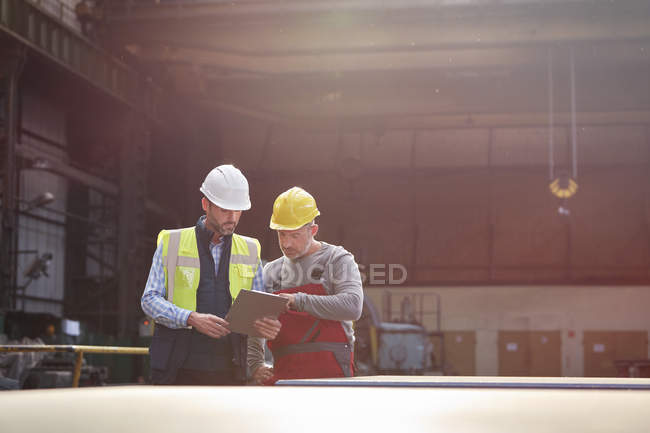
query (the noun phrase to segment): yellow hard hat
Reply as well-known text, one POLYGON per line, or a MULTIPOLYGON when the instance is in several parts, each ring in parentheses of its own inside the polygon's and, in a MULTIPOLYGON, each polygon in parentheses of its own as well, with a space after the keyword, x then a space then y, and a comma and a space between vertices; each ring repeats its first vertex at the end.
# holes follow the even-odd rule
POLYGON ((276 230, 295 230, 314 220, 320 213, 316 206, 316 202, 312 195, 300 187, 293 187, 278 196, 275 201, 273 207, 273 211, 270 222, 270 228, 276 230))

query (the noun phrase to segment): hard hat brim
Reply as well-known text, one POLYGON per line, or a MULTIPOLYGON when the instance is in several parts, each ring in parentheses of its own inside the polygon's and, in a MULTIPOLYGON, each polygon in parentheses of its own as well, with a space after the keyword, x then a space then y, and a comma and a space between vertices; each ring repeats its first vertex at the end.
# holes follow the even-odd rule
POLYGON ((302 227, 315 219, 320 213, 318 209, 315 209, 306 221, 300 223, 296 225, 281 224, 273 221, 273 216, 270 222, 269 227, 274 230, 296 230, 302 227))
POLYGON ((216 197, 212 194, 203 186, 199 190, 211 203, 225 210, 238 211, 243 211, 251 209, 251 203, 249 198, 246 202, 238 203, 234 203, 230 201, 222 200, 216 197))

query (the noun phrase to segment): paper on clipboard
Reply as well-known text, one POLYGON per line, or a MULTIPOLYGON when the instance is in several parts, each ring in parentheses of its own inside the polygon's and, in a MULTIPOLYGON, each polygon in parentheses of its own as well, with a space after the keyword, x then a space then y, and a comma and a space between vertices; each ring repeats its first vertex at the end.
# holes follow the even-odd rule
POLYGON ((225 319, 229 324, 228 328, 233 332, 254 336, 260 336, 252 324, 256 320, 268 316, 276 317, 286 310, 287 299, 276 295, 260 292, 248 290, 241 290, 226 316, 225 319))

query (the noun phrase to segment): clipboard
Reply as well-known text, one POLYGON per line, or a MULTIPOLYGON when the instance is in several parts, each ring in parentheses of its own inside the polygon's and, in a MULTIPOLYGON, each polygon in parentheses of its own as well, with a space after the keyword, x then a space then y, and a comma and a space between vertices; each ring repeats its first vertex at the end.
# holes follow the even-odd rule
POLYGON ((254 336, 260 336, 252 324, 255 320, 268 316, 277 317, 286 310, 287 299, 273 294, 249 290, 241 290, 226 316, 225 319, 229 324, 228 329, 233 332, 254 336))

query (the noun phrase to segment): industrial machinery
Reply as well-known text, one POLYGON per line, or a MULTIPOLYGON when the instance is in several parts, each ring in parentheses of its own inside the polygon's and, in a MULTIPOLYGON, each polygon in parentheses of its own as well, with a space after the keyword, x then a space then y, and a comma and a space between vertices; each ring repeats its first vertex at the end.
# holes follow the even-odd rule
MULTIPOLYGON (((45 357, 34 366, 25 371, 21 380, 21 389, 27 389, 58 388, 71 387, 73 382, 74 356, 64 356, 74 354, 65 353, 61 354, 51 354, 45 357)), ((79 386, 104 386, 109 376, 108 367, 104 366, 82 365, 79 381, 79 386)))
POLYGON ((355 348, 355 361, 358 375, 383 374, 403 374, 420 375, 431 370, 433 365, 433 347, 429 339, 430 334, 421 323, 417 322, 413 316, 410 302, 408 296, 402 304, 402 313, 399 321, 383 321, 374 305, 368 296, 364 296, 364 303, 362 316, 355 324, 356 343, 355 348))
MULTIPOLYGON (((4 387, 11 389, 28 389, 70 387, 73 383, 73 373, 75 369, 76 354, 69 351, 60 352, 0 351, 0 372, 4 385, 0 384, 0 390, 4 387)), ((41 347, 50 345, 74 345, 80 341, 81 325, 78 321, 59 318, 50 314, 44 313, 9 312, 4 317, 0 317, 1 327, 5 332, 0 339, 0 345, 12 345, 41 347)), ((79 386, 103 386, 109 378, 110 367, 103 365, 97 365, 83 357, 78 382, 79 386)))

